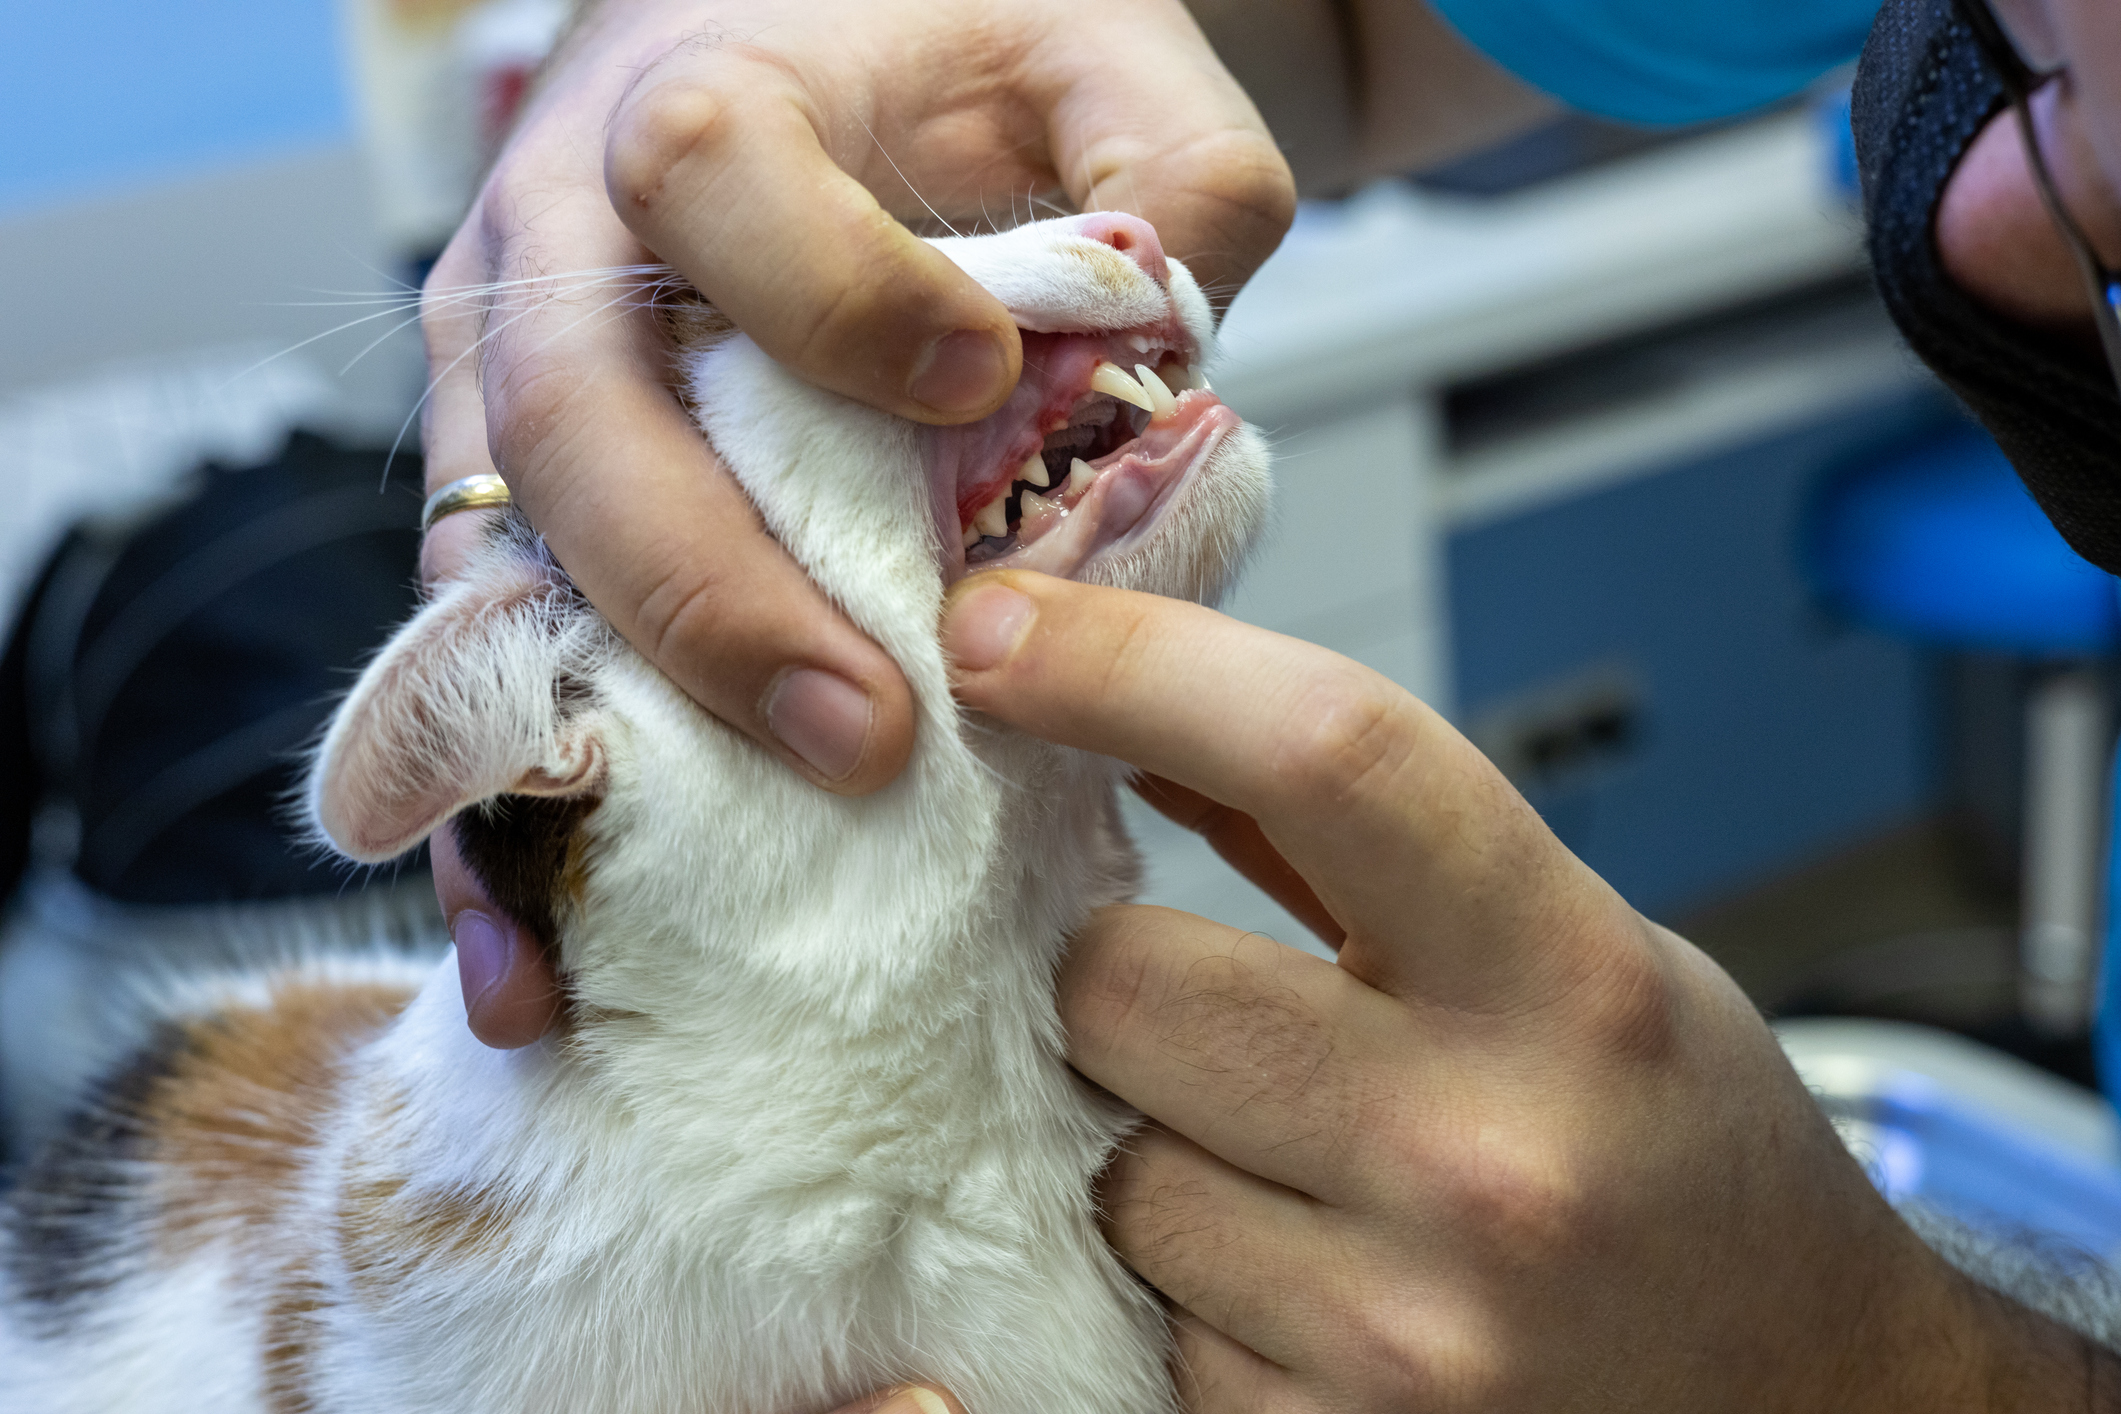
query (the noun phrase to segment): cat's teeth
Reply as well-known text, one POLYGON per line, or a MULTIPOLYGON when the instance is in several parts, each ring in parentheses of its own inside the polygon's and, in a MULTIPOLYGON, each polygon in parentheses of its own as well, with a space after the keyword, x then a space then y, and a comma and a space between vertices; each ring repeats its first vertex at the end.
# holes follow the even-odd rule
POLYGON ((1175 409, 1176 399, 1168 387, 1148 365, 1136 365, 1135 372, 1151 401, 1152 420, 1163 417, 1175 409))
POLYGON ((1006 501, 1008 492, 1006 487, 974 514, 973 526, 984 535, 999 538, 1007 535, 1006 501))
POLYGON ((1052 484, 1041 454, 1035 453, 1028 457, 1019 469, 1016 479, 1028 482, 1035 487, 1046 488, 1052 484))
POLYGON ((1040 535, 1047 522, 1065 515, 1066 511, 1058 494, 1051 498, 1043 497, 1032 491, 1025 491, 1021 496, 1022 507, 1020 534, 1027 541, 1040 535))
POLYGON ((1104 393, 1154 414, 1155 407, 1150 395, 1135 379, 1117 365, 1108 361, 1101 361, 1094 370, 1090 386, 1093 391, 1104 393))
POLYGON ((1128 336, 1129 345, 1138 353, 1147 353, 1151 346, 1151 342, 1146 336, 1136 333, 1128 336))
POLYGON ((963 529, 961 539, 962 547, 968 549, 979 542, 983 537, 977 526, 968 526, 963 529))
POLYGON ((1064 490, 1065 494, 1079 495, 1087 490, 1096 478, 1096 472, 1080 457, 1071 460, 1069 476, 1064 490))
POLYGON ((1177 377, 1180 388, 1184 390, 1206 389, 1207 385, 1197 366, 1191 364, 1183 365, 1177 377))

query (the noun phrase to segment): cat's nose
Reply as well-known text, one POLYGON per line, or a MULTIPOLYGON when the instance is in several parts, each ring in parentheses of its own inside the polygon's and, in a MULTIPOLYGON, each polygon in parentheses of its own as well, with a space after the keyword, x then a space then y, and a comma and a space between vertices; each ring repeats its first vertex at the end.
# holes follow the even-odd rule
POLYGON ((1121 212, 1094 212, 1074 218, 1075 233, 1109 246, 1127 255, 1148 275, 1160 285, 1168 284, 1168 272, 1164 253, 1154 228, 1146 220, 1121 212))

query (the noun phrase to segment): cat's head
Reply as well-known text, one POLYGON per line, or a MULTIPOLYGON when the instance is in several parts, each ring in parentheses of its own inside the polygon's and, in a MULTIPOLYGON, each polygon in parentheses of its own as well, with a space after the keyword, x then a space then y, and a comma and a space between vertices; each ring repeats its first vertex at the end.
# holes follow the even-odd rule
POLYGON ((995 864, 998 804, 1010 789, 1052 789, 1071 771, 1056 750, 966 723, 951 697, 936 628, 945 586, 970 570, 1010 565, 1208 602, 1221 592, 1262 522, 1267 498, 1266 445, 1209 391, 1199 373, 1213 352, 1213 317, 1196 283, 1140 220, 1100 213, 935 244, 1011 308, 1024 335, 1024 377, 1002 410, 972 426, 933 429, 890 416, 795 379, 710 312, 678 310, 681 382, 701 428, 776 536, 830 598, 901 665, 918 709, 914 757, 900 781, 868 798, 838 798, 802 782, 761 748, 696 707, 602 623, 518 518, 500 524, 471 564, 390 641, 342 705, 317 756, 309 799, 317 829, 346 857, 375 862, 399 855, 460 810, 459 836, 502 904, 559 934, 630 890, 651 894, 676 928, 713 910, 726 926, 773 930, 771 900, 891 886, 913 874, 960 894, 995 864))

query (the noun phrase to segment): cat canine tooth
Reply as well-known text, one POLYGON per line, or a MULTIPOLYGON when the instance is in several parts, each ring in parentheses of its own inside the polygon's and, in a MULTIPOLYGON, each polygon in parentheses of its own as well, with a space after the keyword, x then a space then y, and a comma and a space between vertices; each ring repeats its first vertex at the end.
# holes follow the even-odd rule
POLYGON ((1046 488, 1052 484, 1041 454, 1034 453, 1027 458, 1018 471, 1016 479, 1028 482, 1035 487, 1046 488))
POLYGON ((1007 492, 1006 488, 975 513, 973 524, 984 535, 999 538, 1007 535, 1006 499, 1007 492))
POLYGON ((1190 364, 1183 366, 1177 376, 1180 388, 1186 390, 1202 389, 1206 387, 1206 383, 1197 366, 1190 364))
POLYGON ((1135 372, 1142 386, 1151 399, 1152 420, 1163 417, 1175 408, 1176 400, 1168 387, 1148 365, 1136 365, 1135 372))
POLYGON ((968 526, 963 529, 961 539, 962 547, 968 549, 979 542, 983 538, 979 529, 975 526, 968 526))
POLYGON ((1131 376, 1117 365, 1108 361, 1101 361, 1094 370, 1090 386, 1093 391, 1104 393, 1154 414, 1155 406, 1148 392, 1131 376))
POLYGON ((1071 460, 1069 476, 1064 490, 1066 494, 1078 495, 1087 490, 1096 478, 1096 472, 1080 457, 1071 460))

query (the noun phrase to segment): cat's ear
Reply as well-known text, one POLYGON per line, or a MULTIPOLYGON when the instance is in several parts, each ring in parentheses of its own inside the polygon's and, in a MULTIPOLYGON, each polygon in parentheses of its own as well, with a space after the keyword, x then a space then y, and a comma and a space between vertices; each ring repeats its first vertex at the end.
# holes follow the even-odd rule
POLYGON ((409 851, 455 811, 501 794, 577 796, 601 793, 606 771, 599 713, 578 703, 580 682, 572 672, 594 627, 593 615, 546 566, 518 556, 493 555, 443 591, 391 639, 338 709, 311 766, 307 811, 317 832, 347 858, 373 864, 409 851))

